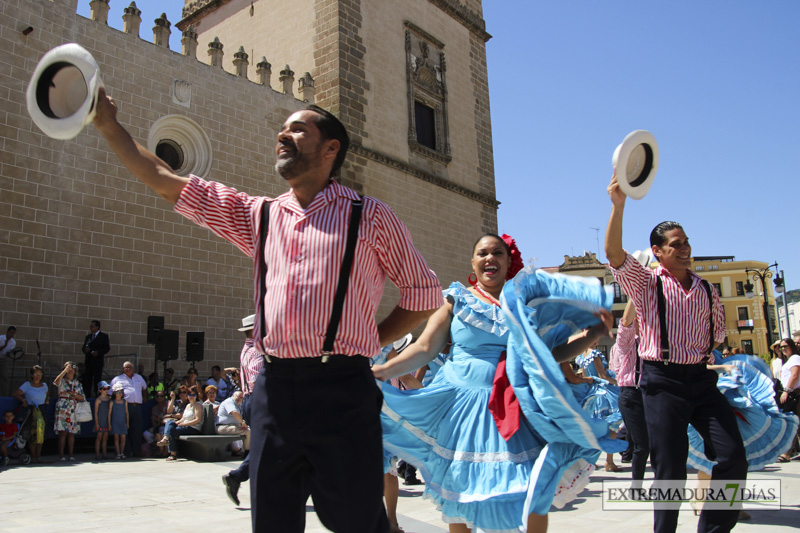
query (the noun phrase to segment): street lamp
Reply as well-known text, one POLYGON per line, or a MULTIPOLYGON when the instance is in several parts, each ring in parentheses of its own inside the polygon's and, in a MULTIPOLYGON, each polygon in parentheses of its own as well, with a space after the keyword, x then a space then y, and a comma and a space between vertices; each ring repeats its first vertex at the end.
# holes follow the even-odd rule
MULTIPOLYGON (((782 295, 784 310, 786 329, 786 333, 785 337, 789 337, 791 334, 791 326, 788 309, 787 296, 785 293, 785 287, 786 285, 784 272, 781 269, 780 274, 776 274, 774 282, 775 284, 775 292, 782 295)), ((777 317, 779 317, 779 309, 776 309, 777 317)), ((780 333, 780 324, 778 324, 778 329, 780 333)), ((777 298, 776 300, 776 307, 777 305, 777 298)), ((776 271, 777 273, 777 266, 776 271)))
MULTIPOLYGON (((764 316, 766 325, 767 349, 769 351, 772 344, 772 329, 770 319, 768 297, 766 280, 772 273, 770 269, 774 267, 777 272, 778 266, 777 262, 762 269, 754 269, 746 268, 745 271, 747 275, 752 273, 754 278, 760 278, 764 293, 764 316)), ((784 289, 784 280, 780 275, 776 275, 774 281, 776 293, 782 293, 784 289)), ((754 291, 754 286, 748 279, 744 287, 747 298, 751 299, 755 296, 754 291)))

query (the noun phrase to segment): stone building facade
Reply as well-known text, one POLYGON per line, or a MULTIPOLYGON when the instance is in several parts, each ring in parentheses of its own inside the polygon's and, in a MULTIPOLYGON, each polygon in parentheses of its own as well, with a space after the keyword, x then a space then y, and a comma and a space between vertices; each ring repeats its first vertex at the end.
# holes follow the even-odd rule
MULTIPOLYGON (((75 41, 95 55, 106 87, 120 105, 119 119, 137 141, 158 151, 183 173, 193 172, 252 194, 278 195, 287 189, 273 169, 275 132, 289 114, 312 101, 337 113, 352 133, 353 145, 340 180, 360 192, 387 202, 408 226, 416 244, 445 285, 468 276, 470 248, 479 235, 497 227, 485 44, 487 39, 479 0, 398 0, 384 3, 361 0, 300 0, 288 4, 267 0, 200 0, 186 3, 183 20, 175 24, 154 14, 142 14, 133 3, 125 11, 123 32, 107 26, 108 0, 92 0, 91 18, 76 15, 76 0, 5 0, 0 11, 0 144, 0 272, 0 325, 15 325, 26 355, 16 366, 25 367, 36 360, 36 338, 50 369, 78 356, 90 320, 99 319, 112 341, 112 355, 135 354, 153 369, 153 348, 146 343, 147 316, 164 316, 166 328, 178 330, 182 352, 186 331, 205 331, 205 360, 198 365, 203 376, 211 364, 236 362, 243 339, 236 329, 242 316, 252 312, 252 260, 224 241, 178 216, 166 203, 132 177, 92 127, 66 143, 45 137, 31 121, 25 107, 25 90, 36 63, 51 47, 75 41), (181 30, 182 54, 167 48, 170 31, 181 30), (139 37, 139 25, 155 19, 152 42, 139 37)), ((389 286, 380 313, 385 314, 394 304, 398 293, 389 286)), ((111 361, 106 370, 116 372, 122 363, 111 361)), ((176 361, 173 365, 180 375, 187 364, 176 361)))

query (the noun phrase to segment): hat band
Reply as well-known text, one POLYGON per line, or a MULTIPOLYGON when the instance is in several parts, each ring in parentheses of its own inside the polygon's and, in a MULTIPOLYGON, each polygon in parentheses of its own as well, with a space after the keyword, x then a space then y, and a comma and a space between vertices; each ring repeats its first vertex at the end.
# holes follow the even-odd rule
POLYGON ((645 162, 641 173, 635 179, 630 181, 630 185, 633 187, 636 187, 642 184, 647 179, 650 174, 652 168, 653 160, 653 152, 652 147, 648 144, 643 143, 639 145, 643 148, 645 155, 645 162))

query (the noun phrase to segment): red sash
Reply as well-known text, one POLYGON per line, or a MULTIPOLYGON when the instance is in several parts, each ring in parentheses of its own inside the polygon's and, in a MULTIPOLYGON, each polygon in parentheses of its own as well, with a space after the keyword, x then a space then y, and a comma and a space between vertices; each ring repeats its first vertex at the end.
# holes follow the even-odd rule
POLYGON ((520 427, 520 405, 508 378, 506 370, 506 352, 503 350, 493 380, 493 384, 488 406, 501 435, 507 442, 520 427))

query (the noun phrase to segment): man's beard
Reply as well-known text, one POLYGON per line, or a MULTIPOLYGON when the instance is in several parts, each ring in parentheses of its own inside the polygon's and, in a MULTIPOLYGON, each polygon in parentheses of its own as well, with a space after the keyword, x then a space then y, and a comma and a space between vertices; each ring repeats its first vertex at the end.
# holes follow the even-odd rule
MULTIPOLYGON (((292 154, 285 154, 277 159, 275 166, 275 170, 286 180, 294 178, 306 172, 311 169, 316 159, 316 157, 310 153, 302 153, 292 146, 293 150, 292 154)), ((313 154, 317 152, 318 146, 314 148, 313 154)))

